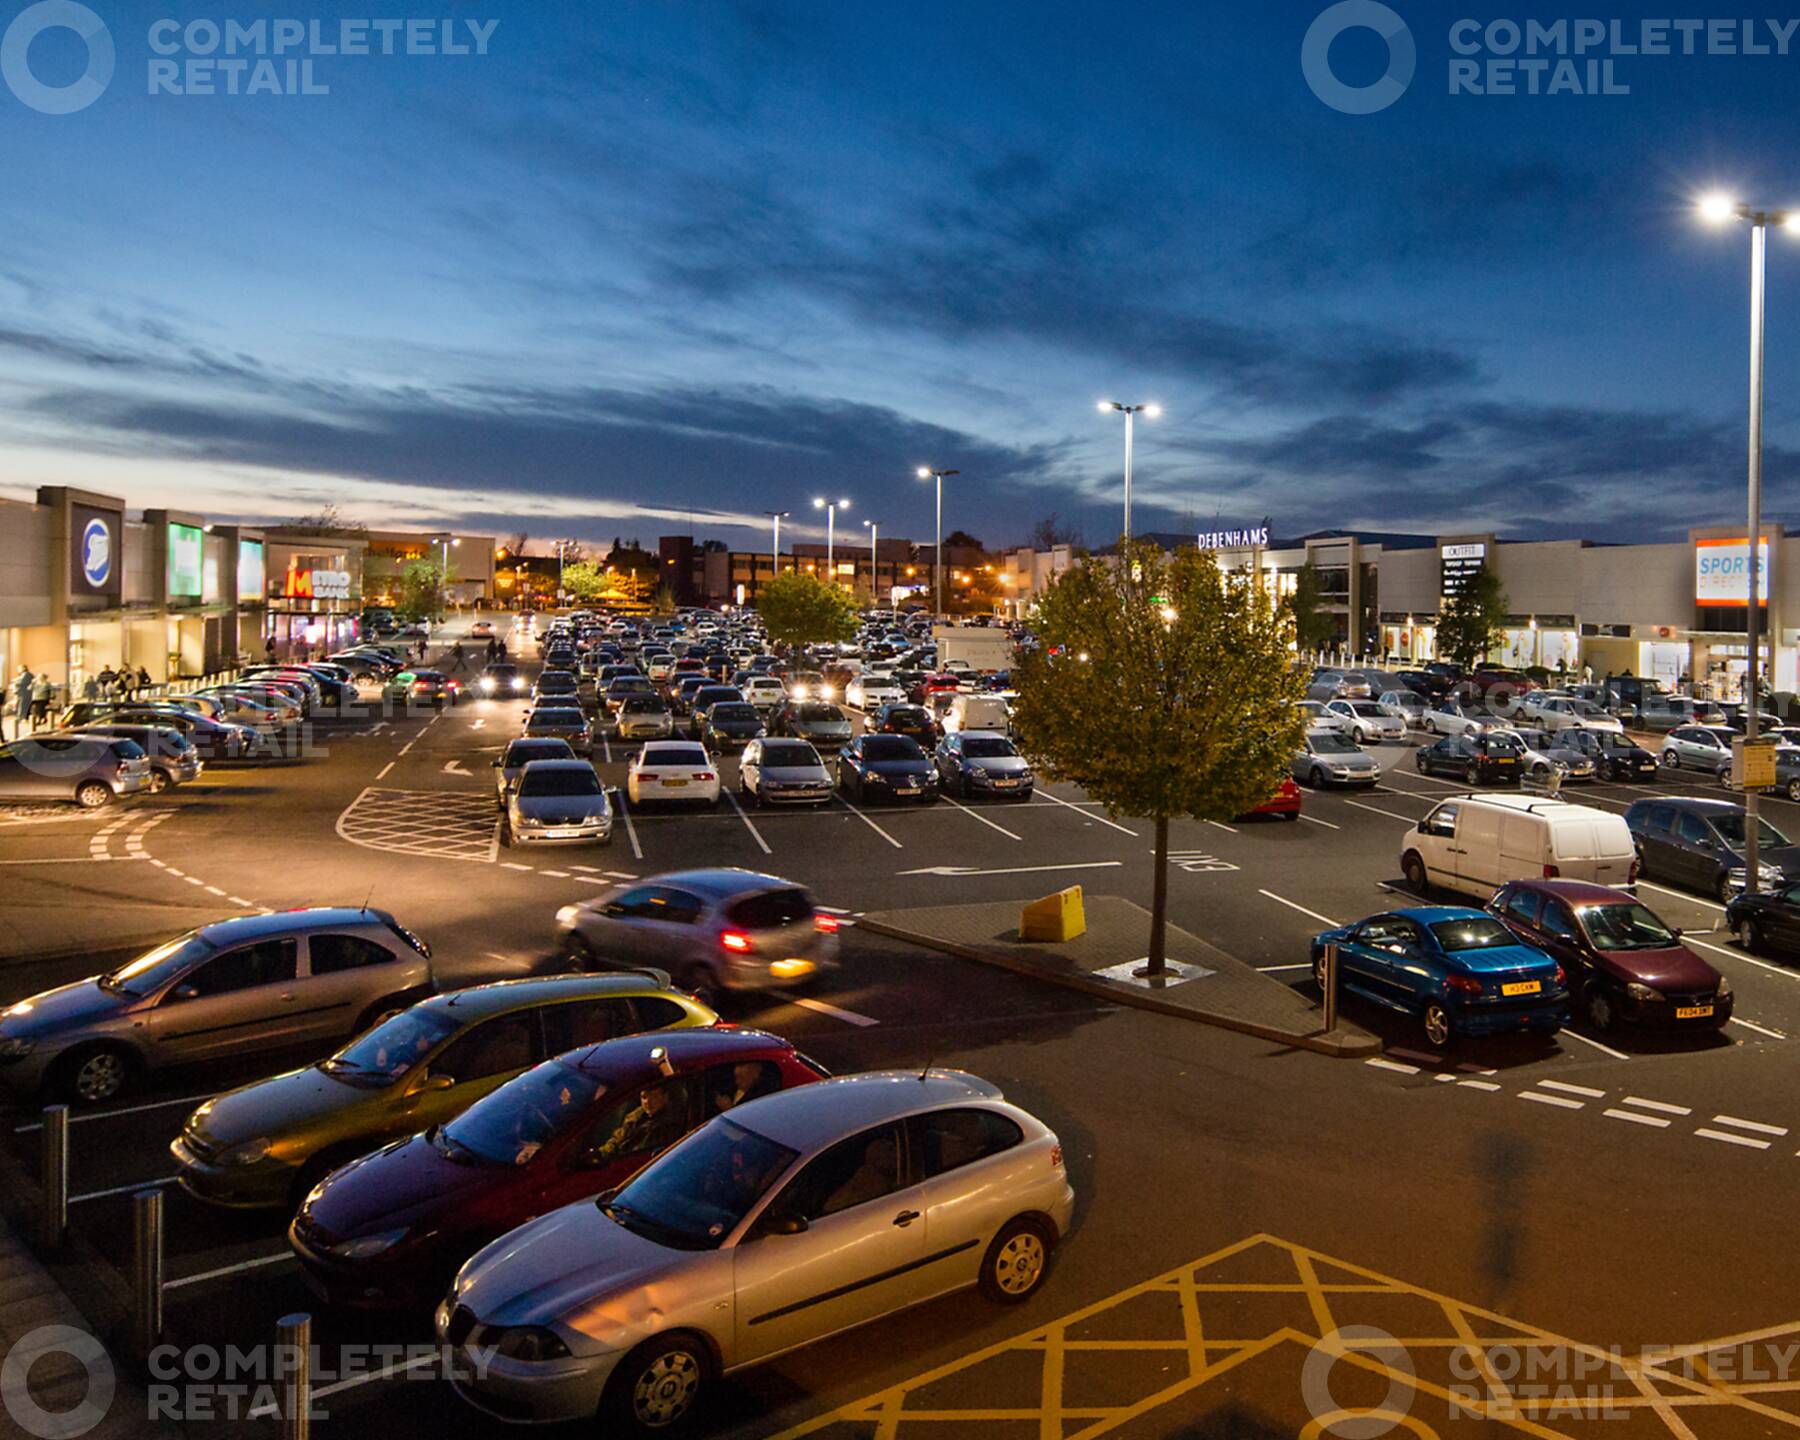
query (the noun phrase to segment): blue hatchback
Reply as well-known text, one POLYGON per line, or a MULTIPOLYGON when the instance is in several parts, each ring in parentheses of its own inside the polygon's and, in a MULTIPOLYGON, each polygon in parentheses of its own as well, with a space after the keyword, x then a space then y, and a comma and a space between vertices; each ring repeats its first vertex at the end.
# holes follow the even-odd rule
POLYGON ((1314 975, 1323 987, 1325 945, 1337 944, 1340 990, 1420 1019, 1429 1042, 1441 1048, 1454 1036, 1523 1031, 1555 1034, 1566 1018, 1569 997, 1563 969, 1554 958, 1520 940, 1509 928, 1481 910, 1459 907, 1418 907, 1379 914, 1318 935, 1311 944, 1314 975))

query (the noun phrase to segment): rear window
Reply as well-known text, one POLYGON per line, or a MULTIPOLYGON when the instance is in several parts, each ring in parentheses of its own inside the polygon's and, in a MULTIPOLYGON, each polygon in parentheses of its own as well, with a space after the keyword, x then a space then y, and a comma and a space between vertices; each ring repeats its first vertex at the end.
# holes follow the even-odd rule
POLYGON ((664 746, 655 745, 644 748, 641 764, 648 766, 674 765, 679 766, 704 765, 707 759, 704 749, 699 746, 664 746))
POLYGON ((726 911, 727 919, 747 929, 772 929, 811 921, 816 911, 808 892, 798 888, 785 888, 751 895, 732 902, 726 911))
POLYGON ((543 708, 533 712, 529 723, 532 728, 551 728, 578 727, 585 724, 585 719, 581 711, 564 708, 543 708))
POLYGON ((733 701, 715 704, 710 709, 709 713, 715 720, 734 721, 754 720, 758 718, 754 707, 745 702, 733 701))
POLYGON ((1449 952, 1514 945, 1518 943, 1511 932, 1497 920, 1486 916, 1436 922, 1430 928, 1444 950, 1449 952))

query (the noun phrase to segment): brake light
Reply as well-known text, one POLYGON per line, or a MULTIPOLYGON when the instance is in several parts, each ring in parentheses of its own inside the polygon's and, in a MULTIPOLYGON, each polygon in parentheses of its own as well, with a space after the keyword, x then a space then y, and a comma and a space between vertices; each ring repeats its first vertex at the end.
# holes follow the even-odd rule
POLYGON ((1480 994, 1483 989, 1482 981, 1474 977, 1453 975, 1446 978, 1446 983, 1449 988, 1463 994, 1480 994))
POLYGON ((1552 863, 1545 863, 1542 868, 1542 877, 1545 879, 1554 879, 1560 877, 1560 870, 1558 866, 1552 863))
POLYGON ((815 929, 823 933, 837 933, 840 928, 840 920, 835 916, 823 913, 817 913, 814 919, 815 929))
POLYGON ((694 772, 692 778, 697 781, 713 781, 716 777, 713 772, 694 772))
POLYGON ((723 948, 738 953, 748 953, 752 948, 753 943, 750 936, 742 932, 734 931, 725 931, 720 934, 720 942, 723 948))
POLYGON ((1628 873, 1628 885, 1634 885, 1638 883, 1640 871, 1640 863, 1638 859, 1634 858, 1630 865, 1628 873))
POLYGON ((1559 962, 1556 966, 1556 983, 1560 986, 1565 985, 1567 978, 1565 969, 1559 962))
POLYGON ((1064 1166, 1064 1158, 1063 1149, 1059 1142, 1052 1146, 1051 1157, 1051 1162, 1054 1168, 1060 1171, 1064 1166))

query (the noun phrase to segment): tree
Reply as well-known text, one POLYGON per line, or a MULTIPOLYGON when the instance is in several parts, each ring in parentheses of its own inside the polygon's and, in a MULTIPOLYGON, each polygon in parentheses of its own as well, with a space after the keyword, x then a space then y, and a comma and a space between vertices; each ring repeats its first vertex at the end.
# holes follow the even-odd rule
POLYGON ((1444 602, 1438 621, 1437 634, 1439 654, 1466 669, 1473 669, 1499 641, 1510 608, 1510 600, 1496 575, 1483 566, 1468 576, 1457 593, 1444 602))
POLYGON ((366 523, 345 517, 339 504, 334 501, 325 504, 317 511, 303 515, 285 525, 287 530, 321 536, 363 532, 367 530, 366 523))
POLYGON ((1282 602, 1293 623, 1296 643, 1302 652, 1320 650, 1335 634, 1335 624, 1332 617, 1320 611, 1321 577, 1316 566, 1309 558, 1296 574, 1295 588, 1282 602))
POLYGON ((760 586, 755 603, 769 636, 775 643, 792 646, 849 641, 856 633, 858 617, 857 603, 849 591, 802 571, 785 571, 760 586))
POLYGON ((946 551, 953 548, 972 549, 979 551, 984 549, 980 540, 958 528, 945 536, 943 541, 946 551))
POLYGON ((1068 546, 1073 549, 1085 549, 1085 539, 1079 527, 1062 525, 1057 512, 1051 511, 1035 524, 1031 533, 1030 542, 1033 550, 1044 551, 1052 550, 1060 546, 1068 546))
POLYGON ((1168 557, 1152 541, 1125 542, 1118 560, 1085 558, 1054 580, 1039 603, 1037 630, 1043 644, 1014 671, 1019 693, 1013 720, 1023 746, 1047 777, 1075 784, 1115 814, 1149 817, 1155 823, 1155 867, 1147 975, 1164 974, 1169 823, 1177 815, 1225 823, 1269 800, 1304 739, 1303 678, 1290 662, 1291 621, 1242 575, 1225 576, 1210 552, 1184 549, 1168 557))
POLYGON ((529 538, 528 532, 524 531, 514 532, 503 539, 501 549, 511 556, 519 557, 524 555, 529 538))
POLYGON ((602 600, 613 588, 604 566, 593 561, 584 559, 564 564, 562 574, 563 587, 570 599, 582 604, 591 604, 602 600))
POLYGON ((438 608, 441 582, 443 574, 437 562, 425 559, 415 559, 406 564, 399 577, 398 588, 398 608, 408 620, 419 620, 434 614, 438 608))

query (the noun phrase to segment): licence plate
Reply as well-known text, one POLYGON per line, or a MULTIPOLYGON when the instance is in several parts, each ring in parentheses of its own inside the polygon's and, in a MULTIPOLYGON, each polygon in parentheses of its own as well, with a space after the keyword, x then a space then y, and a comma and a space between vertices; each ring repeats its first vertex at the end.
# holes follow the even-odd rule
POLYGON ((896 793, 902 795, 916 795, 920 793, 921 787, 914 785, 910 786, 902 786, 896 787, 896 793))
POLYGON ((1712 1016, 1714 1012, 1714 1007, 1708 1004, 1692 1006, 1677 1007, 1675 1013, 1677 1019, 1691 1019, 1706 1018, 1712 1016))
POLYGON ((1003 778, 994 780, 993 783, 997 788, 1003 788, 1016 787, 1019 782, 1015 779, 1003 778))
POLYGON ((580 833, 579 829, 569 828, 552 829, 545 832, 548 838, 576 838, 580 833))
POLYGON ((1512 766, 1516 761, 1512 758, 1503 757, 1495 759, 1494 763, 1501 768, 1512 766))
POLYGON ((1537 980, 1506 983, 1502 985, 1502 995, 1507 996, 1515 996, 1541 993, 1542 982, 1537 980))
POLYGON ((662 779, 659 783, 666 788, 678 788, 685 787, 689 782, 685 779, 671 779, 662 779))

